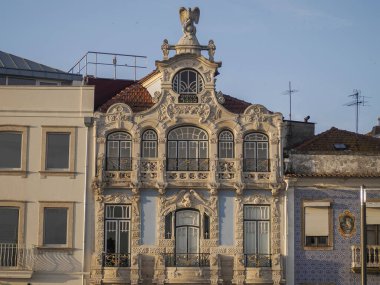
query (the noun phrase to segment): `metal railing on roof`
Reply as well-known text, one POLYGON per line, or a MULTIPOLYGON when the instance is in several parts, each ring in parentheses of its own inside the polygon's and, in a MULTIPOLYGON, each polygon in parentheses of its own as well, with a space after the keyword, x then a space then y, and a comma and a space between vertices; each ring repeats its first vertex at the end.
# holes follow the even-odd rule
POLYGON ((129 79, 134 78, 135 82, 137 79, 137 69, 146 69, 146 56, 123 54, 88 51, 68 72, 74 74, 81 74, 84 76, 89 76, 107 78, 112 78, 109 76, 110 72, 114 74, 113 75, 113 79, 129 79), (132 75, 128 72, 132 69, 132 75))

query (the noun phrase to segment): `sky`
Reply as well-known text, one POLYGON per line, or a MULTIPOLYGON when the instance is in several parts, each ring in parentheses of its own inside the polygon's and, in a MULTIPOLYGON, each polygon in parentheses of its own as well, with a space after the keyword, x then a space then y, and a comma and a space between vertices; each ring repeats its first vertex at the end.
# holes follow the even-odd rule
POLYGON ((197 36, 200 43, 206 45, 209 39, 213 39, 216 45, 215 60, 223 62, 216 84, 217 90, 246 101, 266 106, 270 110, 283 113, 285 119, 289 119, 289 96, 283 95, 291 80, 293 89, 299 90, 292 97, 292 119, 301 121, 309 114, 311 122, 316 123, 316 134, 333 127, 355 132, 355 109, 344 105, 352 100, 349 96, 357 88, 369 103, 359 108, 359 133, 367 133, 377 124, 380 110, 380 1, 376 0, 293 0, 206 0, 138 0, 68 0, 62 1, 40 0, 0 0, 1 13, 0 24, 3 28, 0 43, 0 50, 56 68, 67 71, 88 51, 144 55, 148 57, 143 63, 148 67, 137 72, 139 78, 154 69, 156 60, 162 60, 161 46, 163 39, 168 39, 170 44, 176 44, 182 34, 178 11, 180 7, 200 7, 200 20, 197 26, 197 36))

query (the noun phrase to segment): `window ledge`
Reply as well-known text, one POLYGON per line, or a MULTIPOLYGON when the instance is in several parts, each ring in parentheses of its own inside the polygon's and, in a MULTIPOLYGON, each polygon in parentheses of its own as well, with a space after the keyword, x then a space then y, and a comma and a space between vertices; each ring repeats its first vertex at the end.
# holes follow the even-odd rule
POLYGON ((43 246, 37 246, 36 248, 37 250, 42 252, 43 251, 54 251, 63 252, 67 252, 71 254, 72 254, 75 249, 75 248, 70 247, 50 246, 45 246, 41 245, 43 246))
POLYGON ((33 274, 33 270, 29 270, 20 268, 10 269, 7 267, 0 267, 0 278, 19 279, 29 279, 31 278, 33 274))
POLYGON ((24 178, 28 177, 27 176, 27 171, 18 169, 0 169, 0 175, 5 175, 20 176, 24 178))
POLYGON ((306 251, 328 251, 333 250, 333 246, 314 246, 316 247, 310 246, 305 246, 302 248, 306 251))
POLYGON ((48 176, 67 176, 73 179, 74 179, 77 173, 76 172, 64 171, 56 171, 44 170, 46 171, 41 171, 39 172, 41 176, 41 177, 46 178, 48 176))

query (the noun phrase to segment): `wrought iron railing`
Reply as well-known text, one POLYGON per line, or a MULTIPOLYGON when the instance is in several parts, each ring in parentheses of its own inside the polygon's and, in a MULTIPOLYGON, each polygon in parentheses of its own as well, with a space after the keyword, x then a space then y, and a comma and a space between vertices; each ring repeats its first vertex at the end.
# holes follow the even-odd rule
POLYGON ((268 159, 245 158, 244 161, 243 170, 246 172, 269 172, 270 168, 270 160, 268 159))
POLYGON ((106 162, 106 170, 109 171, 131 171, 132 169, 132 158, 114 157, 107 157, 106 162))
POLYGON ((248 267, 271 267, 271 255, 269 254, 245 254, 245 266, 248 267))
POLYGON ((167 161, 167 170, 170 171, 209 171, 209 159, 207 158, 168 158, 167 161))
POLYGON ((128 253, 103 253, 103 266, 106 267, 130 267, 130 254, 128 253))
POLYGON ((13 269, 32 269, 34 262, 34 253, 33 249, 20 245, 16 243, 0 243, 0 267, 5 267, 13 269))
POLYGON ((168 267, 209 267, 210 265, 209 256, 211 255, 208 253, 177 253, 175 254, 164 254, 165 266, 168 267))

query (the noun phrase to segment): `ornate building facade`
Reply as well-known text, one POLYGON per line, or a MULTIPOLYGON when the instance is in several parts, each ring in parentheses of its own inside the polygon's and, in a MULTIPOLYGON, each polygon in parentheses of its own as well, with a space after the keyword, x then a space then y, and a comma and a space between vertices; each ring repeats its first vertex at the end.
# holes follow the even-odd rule
POLYGON ((176 45, 171 45, 165 39, 162 46, 163 60, 156 62, 156 70, 137 83, 127 88, 102 105, 95 113, 94 123, 96 174, 92 184, 93 200, 89 206, 94 212, 93 226, 95 234, 90 269, 89 284, 280 284, 284 283, 284 257, 285 252, 283 179, 282 168, 282 114, 268 111, 263 105, 253 105, 216 91, 215 82, 221 63, 214 60, 215 44, 211 39, 207 45, 200 45, 196 37, 195 25, 199 19, 199 9, 180 9, 180 17, 184 34, 176 45), (208 53, 208 59, 201 54, 203 50, 208 53), (176 52, 172 57, 169 53, 172 49, 176 52))

